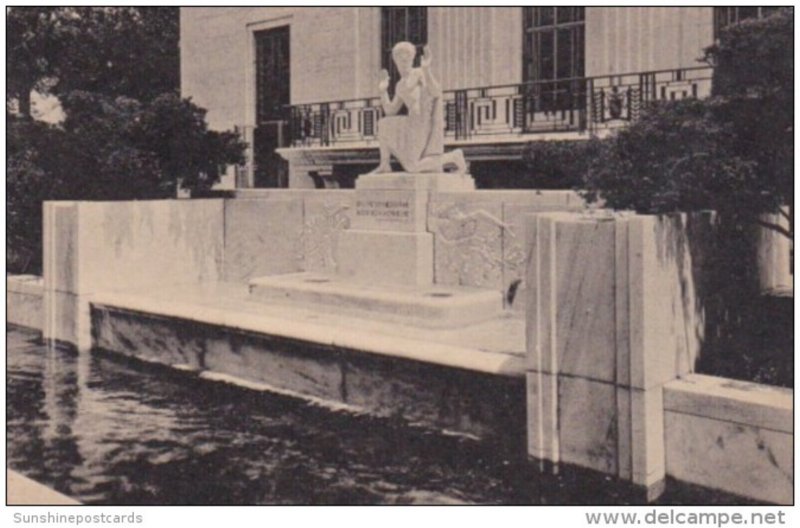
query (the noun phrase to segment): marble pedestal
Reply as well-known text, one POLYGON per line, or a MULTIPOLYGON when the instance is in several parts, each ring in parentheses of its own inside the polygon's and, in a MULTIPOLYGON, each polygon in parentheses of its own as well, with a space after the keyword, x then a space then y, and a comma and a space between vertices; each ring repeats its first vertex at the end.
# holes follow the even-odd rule
POLYGON ((340 275, 360 281, 413 286, 427 286, 433 284, 433 235, 427 230, 427 216, 430 193, 440 191, 467 191, 476 189, 472 176, 449 173, 416 174, 398 173, 361 175, 356 182, 356 195, 355 208, 350 229, 341 233, 338 246, 338 271, 340 275))
POLYGON ((483 322, 500 316, 504 310, 500 291, 440 285, 434 285, 434 235, 427 229, 428 206, 432 193, 440 191, 474 191, 474 182, 470 176, 451 174, 401 174, 362 175, 356 182, 355 209, 352 214, 350 228, 339 235, 336 259, 337 269, 335 274, 304 273, 261 277, 250 280, 250 294, 252 299, 271 304, 278 303, 311 308, 315 310, 355 314, 365 319, 398 322, 416 327, 439 328, 458 328, 483 322))

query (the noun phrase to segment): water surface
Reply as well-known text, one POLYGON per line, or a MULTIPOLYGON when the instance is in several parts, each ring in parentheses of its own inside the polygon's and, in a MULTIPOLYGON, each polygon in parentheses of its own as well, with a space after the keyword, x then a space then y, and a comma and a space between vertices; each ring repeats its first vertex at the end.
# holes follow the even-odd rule
MULTIPOLYGON (((627 503, 630 499, 624 488, 601 476, 572 473, 558 476, 540 475, 517 448, 494 445, 410 427, 399 421, 371 418, 314 406, 291 398, 246 390, 104 353, 81 354, 62 348, 44 347, 37 333, 11 327, 7 332, 7 465, 84 503, 105 504, 567 504, 627 503)), ((738 502, 733 498, 683 486, 673 486, 663 502, 738 502)))

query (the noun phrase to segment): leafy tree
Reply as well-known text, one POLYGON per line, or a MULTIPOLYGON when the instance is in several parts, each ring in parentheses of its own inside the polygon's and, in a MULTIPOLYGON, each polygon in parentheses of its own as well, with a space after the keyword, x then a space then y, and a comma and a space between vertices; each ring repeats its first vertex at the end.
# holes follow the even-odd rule
POLYGON ((87 198, 100 199, 164 198, 174 196, 178 182, 184 188, 197 191, 207 190, 218 181, 226 165, 243 163, 244 144, 236 133, 209 131, 205 119, 205 111, 187 100, 172 94, 163 94, 148 103, 125 97, 111 97, 88 92, 74 91, 63 100, 67 116, 63 128, 77 151, 72 157, 91 178, 92 192, 87 198))
POLYGON ((41 203, 45 200, 124 200, 174 197, 177 185, 196 191, 207 190, 218 181, 225 165, 243 163, 244 145, 235 133, 208 131, 204 110, 179 97, 178 9, 146 7, 12 7, 7 9, 8 61, 7 123, 8 127, 7 200, 8 237, 7 262, 11 270, 32 272, 41 269, 41 203), (31 91, 58 96, 66 115, 63 123, 53 126, 31 120, 31 91), (17 101, 19 116, 9 114, 10 102, 17 101))
POLYGON ((217 132, 208 130, 205 120, 206 111, 196 106, 189 99, 183 99, 171 94, 162 94, 143 107, 135 119, 130 131, 135 145, 156 155, 162 176, 171 183, 180 182, 183 188, 195 191, 208 191, 220 178, 225 164, 241 164, 245 162, 243 154, 245 147, 238 134, 230 131, 217 132))
POLYGON ((42 235, 41 206, 42 201, 55 194, 55 182, 52 173, 48 173, 48 160, 42 159, 47 155, 53 156, 53 150, 45 147, 50 142, 56 145, 64 144, 59 136, 63 133, 42 123, 16 119, 7 119, 6 207, 7 267, 11 270, 19 272, 28 272, 41 270, 41 252, 40 248, 42 235))
POLYGON ((73 90, 89 91, 114 96, 122 95, 142 100, 149 100, 164 92, 177 92, 179 86, 178 9, 171 7, 8 7, 7 12, 7 37, 8 49, 7 72, 8 83, 7 104, 10 98, 17 101, 20 114, 31 117, 31 91, 62 96, 73 90))
POLYGON ((42 93, 49 93, 51 86, 56 75, 59 52, 59 42, 65 40, 68 34, 73 31, 65 22, 68 12, 67 8, 46 8, 42 7, 26 8, 8 7, 6 23, 7 31, 7 106, 10 98, 18 101, 18 108, 21 115, 31 117, 31 92, 35 90, 42 93))
POLYGON ((780 207, 791 204, 793 196, 793 15, 788 9, 761 20, 748 20, 724 30, 718 43, 706 49, 706 59, 715 66, 712 97, 701 101, 691 100, 655 104, 646 109, 641 119, 608 139, 585 177, 584 188, 589 199, 604 198, 609 206, 651 213, 713 209, 738 222, 760 224, 792 237, 792 230, 761 220, 763 213, 784 213, 780 207))
POLYGON ((712 236, 703 235, 703 229, 694 229, 692 217, 686 222, 687 242, 692 249, 694 268, 706 270, 695 277, 697 300, 704 308, 706 326, 705 341, 698 368, 727 375, 787 383, 787 362, 791 365, 791 346, 779 345, 765 315, 774 311, 769 299, 760 296, 757 283, 755 241, 759 224, 792 238, 794 229, 763 221, 763 213, 780 213, 792 220, 792 213, 785 214, 780 206, 793 205, 793 21, 790 9, 761 20, 748 20, 723 31, 718 42, 706 50, 706 59, 715 66, 711 98, 659 103, 646 108, 641 119, 602 142, 602 148, 591 164, 584 179, 585 196, 591 200, 602 198, 609 207, 652 213, 712 209, 718 212, 712 236))
POLYGON ((662 103, 651 106, 638 121, 605 140, 598 156, 593 159, 584 181, 585 195, 592 202, 602 197, 608 206, 618 209, 630 209, 645 214, 712 209, 724 214, 737 215, 750 210, 761 196, 760 179, 755 162, 741 158, 736 152, 737 132, 735 128, 714 118, 715 105, 709 102, 690 99, 662 103))
POLYGON ((602 142, 594 138, 586 141, 532 141, 528 143, 523 151, 523 161, 527 169, 526 180, 531 181, 533 188, 569 188, 580 187, 591 163, 602 147, 602 142))
POLYGON ((792 238, 793 232, 792 207, 787 215, 780 207, 793 204, 794 139, 793 134, 794 106, 794 49, 793 9, 787 7, 766 18, 746 20, 725 29, 716 44, 706 49, 706 60, 714 66, 713 90, 715 109, 715 119, 736 130, 735 144, 731 147, 740 157, 755 162, 759 177, 757 184, 759 196, 753 196, 753 207, 765 212, 778 212, 788 216, 790 229, 774 224, 761 224, 792 238))

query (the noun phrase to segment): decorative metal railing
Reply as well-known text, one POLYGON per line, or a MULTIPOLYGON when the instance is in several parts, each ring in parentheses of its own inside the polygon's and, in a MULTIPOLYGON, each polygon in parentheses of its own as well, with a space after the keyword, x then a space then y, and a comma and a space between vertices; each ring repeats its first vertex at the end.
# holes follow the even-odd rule
MULTIPOLYGON (((452 140, 467 140, 489 136, 515 136, 548 132, 578 132, 595 133, 600 130, 622 126, 638 117, 643 108, 655 101, 705 97, 710 94, 712 67, 696 67, 690 68, 560 80, 444 91, 445 137, 452 140)), ((368 143, 376 139, 377 123, 383 114, 379 97, 341 101, 293 105, 290 109, 290 129, 291 145, 295 147, 313 147, 368 143)))

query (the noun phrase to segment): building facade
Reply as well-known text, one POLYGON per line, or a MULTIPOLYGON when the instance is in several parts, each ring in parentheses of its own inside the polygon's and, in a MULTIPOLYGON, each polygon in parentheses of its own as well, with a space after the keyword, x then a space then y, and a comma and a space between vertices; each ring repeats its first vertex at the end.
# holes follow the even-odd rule
POLYGON ((236 187, 292 187, 349 186, 354 175, 377 163, 376 124, 381 114, 377 84, 381 68, 392 70, 390 50, 397 41, 408 40, 420 47, 428 45, 434 57, 433 70, 444 90, 446 147, 462 147, 480 183, 480 171, 497 170, 497 161, 507 168, 519 162, 524 144, 530 140, 581 139, 634 120, 642 107, 652 100, 705 96, 710 90, 711 69, 700 61, 703 48, 711 44, 719 27, 749 16, 759 16, 761 8, 664 7, 355 7, 325 8, 293 7, 181 8, 181 93, 208 110, 209 125, 215 129, 238 129, 250 145, 247 165, 235 171, 236 187))

